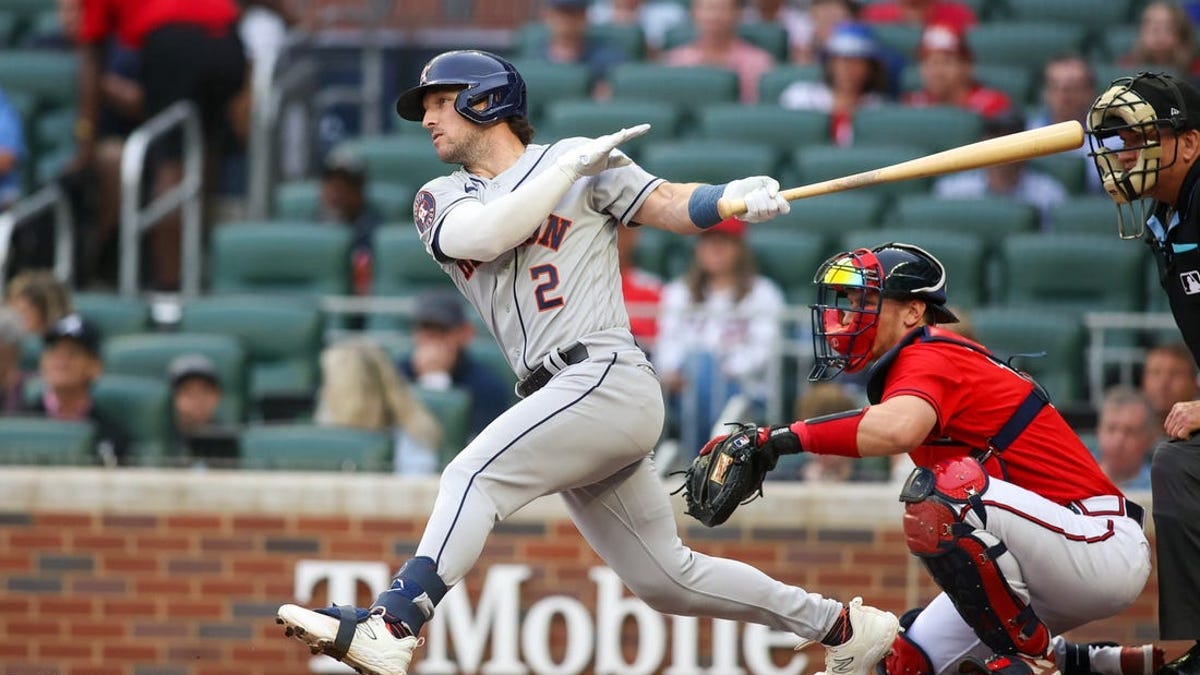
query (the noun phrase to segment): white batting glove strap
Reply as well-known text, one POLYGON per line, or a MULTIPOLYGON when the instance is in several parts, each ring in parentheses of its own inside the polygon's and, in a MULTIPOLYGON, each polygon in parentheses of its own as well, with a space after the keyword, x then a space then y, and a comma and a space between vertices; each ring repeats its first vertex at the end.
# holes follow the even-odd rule
POLYGON ((622 129, 614 133, 599 137, 581 145, 558 159, 558 165, 573 181, 583 176, 594 176, 607 169, 627 165, 632 162, 626 155, 616 149, 620 144, 644 134, 650 129, 650 125, 643 123, 630 128, 622 129))
POLYGON ((779 182, 773 178, 765 176, 755 176, 733 181, 727 184, 722 196, 728 199, 742 199, 745 203, 748 210, 737 218, 749 223, 762 222, 790 212, 790 203, 779 194, 779 182))

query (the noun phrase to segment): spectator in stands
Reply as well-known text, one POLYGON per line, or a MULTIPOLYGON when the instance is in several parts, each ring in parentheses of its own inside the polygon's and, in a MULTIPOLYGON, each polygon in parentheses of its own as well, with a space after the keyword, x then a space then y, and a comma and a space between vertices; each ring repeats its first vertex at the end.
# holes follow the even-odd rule
POLYGON ((678 433, 684 448, 698 449, 708 433, 728 399, 738 393, 759 404, 765 400, 772 364, 780 339, 779 319, 785 306, 784 294, 775 282, 756 273, 752 250, 746 240, 746 223, 731 217, 699 234, 690 268, 682 278, 671 281, 663 290, 654 362, 665 387, 671 416, 680 426, 678 433))
POLYGON ((1185 10, 1175 2, 1161 0, 1148 4, 1142 11, 1137 38, 1129 53, 1121 56, 1117 64, 1130 70, 1169 71, 1181 77, 1189 78, 1200 75, 1200 60, 1195 43, 1195 29, 1185 10))
MULTIPOLYGON (((236 29, 240 8, 233 0, 192 0, 183 3, 172 0, 82 0, 78 39, 80 46, 80 116, 75 130, 78 153, 74 166, 91 166, 95 156, 102 86, 103 46, 114 36, 122 47, 140 51, 139 83, 143 92, 145 117, 152 117, 179 100, 192 101, 200 110, 205 132, 206 186, 214 185, 225 139, 229 137, 229 103, 242 89, 246 75, 246 57, 236 29)), ((181 256, 180 221, 176 212, 150 231, 155 285, 163 289, 178 288, 181 256)), ((155 194, 161 194, 179 184, 183 174, 180 144, 168 141, 161 149, 154 173, 155 194)))
POLYGON ((42 398, 35 402, 31 412, 53 419, 91 421, 95 430, 97 456, 105 466, 113 466, 126 461, 129 434, 114 420, 110 419, 99 410, 92 396, 92 388, 104 369, 100 353, 101 337, 97 328, 89 321, 77 314, 69 314, 51 325, 43 337, 44 345, 40 361, 40 374, 44 388, 42 398))
POLYGON ((20 176, 26 153, 21 118, 2 90, 0 90, 0 211, 19 199, 21 192, 20 176))
POLYGON ((774 24, 782 26, 787 31, 789 59, 801 55, 803 46, 811 36, 812 24, 808 12, 791 0, 750 0, 742 10, 741 19, 742 24, 774 24))
POLYGON ((590 0, 543 0, 541 16, 550 33, 544 56, 550 62, 559 63, 582 64, 589 69, 594 96, 605 97, 609 92, 607 80, 609 72, 626 58, 622 51, 612 46, 589 39, 587 13, 590 0))
POLYGON ((805 64, 817 62, 825 47, 826 42, 837 26, 843 23, 855 20, 858 14, 858 4, 853 0, 811 0, 803 23, 797 22, 795 31, 789 25, 789 36, 792 41, 790 58, 794 63, 805 64))
POLYGON ((9 283, 6 290, 6 305, 19 316, 26 334, 40 335, 61 318, 73 312, 73 304, 69 287, 55 277, 52 271, 45 269, 30 269, 17 274, 9 283))
POLYGON ((659 276, 638 267, 636 259, 636 251, 642 228, 634 227, 620 227, 618 231, 618 253, 621 272, 623 297, 630 317, 630 327, 636 341, 648 354, 652 352, 658 333, 657 318, 663 283, 659 276))
POLYGON ((758 101, 758 84, 761 76, 774 66, 774 59, 768 52, 741 39, 738 34, 738 0, 692 0, 692 21, 696 30, 696 39, 690 43, 668 51, 663 56, 663 63, 675 66, 709 66, 730 69, 738 74, 740 85, 740 100, 747 105, 758 101))
POLYGON ((438 450, 443 432, 437 421, 416 396, 407 380, 395 370, 382 348, 368 338, 353 337, 341 340, 325 348, 320 355, 322 382, 315 419, 318 424, 391 432, 394 440, 394 466, 397 473, 419 475, 437 474, 439 468, 438 450))
POLYGON ((1161 434, 1161 429, 1153 403, 1141 391, 1126 385, 1117 385, 1107 391, 1101 404, 1097 427, 1098 461, 1102 470, 1122 491, 1150 489, 1150 458, 1161 434))
POLYGON ((354 234, 351 255, 354 292, 359 295, 369 295, 372 276, 372 242, 375 231, 384 218, 369 202, 367 194, 368 176, 366 164, 354 153, 344 150, 334 150, 327 155, 323 164, 319 204, 315 219, 320 222, 339 224, 350 228, 354 234))
POLYGON ((917 52, 921 88, 902 97, 905 103, 912 106, 951 105, 962 107, 988 117, 1004 114, 1013 108, 1007 95, 1002 91, 985 87, 974 79, 973 55, 962 32, 947 24, 933 24, 926 27, 922 33, 917 52))
POLYGON ((1157 421, 1161 424, 1176 403, 1196 400, 1200 394, 1200 387, 1197 382, 1197 367, 1190 351, 1182 341, 1153 347, 1146 354, 1142 373, 1141 390, 1153 404, 1157 414, 1157 421))
POLYGON ((967 5, 957 0, 887 0, 868 4, 861 13, 862 20, 872 23, 905 23, 919 25, 940 24, 949 26, 961 34, 974 26, 977 20, 973 10, 967 5))
POLYGON ((683 4, 669 0, 653 0, 647 3, 640 0, 597 0, 588 7, 588 20, 593 25, 610 24, 639 27, 643 33, 649 57, 654 58, 663 48, 667 32, 675 26, 686 24, 688 20, 688 12, 683 4))
POLYGON ((195 353, 178 356, 168 365, 168 376, 172 394, 174 430, 177 437, 183 439, 216 423, 216 415, 222 399, 222 387, 218 372, 212 361, 202 354, 195 353))
POLYGON ((886 69, 879 55, 876 43, 868 27, 857 23, 844 23, 836 28, 825 44, 821 59, 823 75, 822 82, 800 80, 789 85, 781 92, 780 105, 789 109, 812 110, 828 113, 831 121, 830 140, 839 145, 851 145, 853 138, 853 115, 859 108, 875 106, 885 102, 889 87, 886 69))
POLYGON ((415 323, 413 353, 398 365, 399 370, 408 378, 424 388, 439 390, 457 387, 470 391, 472 401, 467 436, 470 440, 507 408, 513 400, 512 388, 491 368, 472 356, 468 348, 475 338, 475 328, 465 315, 460 295, 451 289, 426 291, 418 297, 414 319, 415 323))
POLYGON ((21 367, 22 345, 25 333, 18 315, 10 309, 0 309, 0 416, 18 414, 25 411, 24 389, 26 376, 21 367))
MULTIPOLYGON (((1032 205, 1038 210, 1042 228, 1048 229, 1051 209, 1067 200, 1067 191, 1056 178, 1029 168, 1027 162, 1014 162, 943 176, 934 182, 933 191, 936 196, 948 199, 974 199, 986 197, 997 197, 1011 199, 1032 205)), ((1006 114, 984 120, 983 140, 1019 132, 1025 129, 1025 122, 1018 114, 1006 114)))
MULTIPOLYGON (((1042 74, 1041 105, 1028 119, 1027 128, 1031 129, 1073 120, 1085 125, 1085 117, 1098 93, 1094 70, 1080 54, 1068 53, 1053 58, 1044 65, 1042 74)), ((1098 172, 1087 170, 1087 190, 1098 194, 1103 192, 1098 172)), ((1084 161, 1091 162, 1087 157, 1090 148, 1085 144, 1075 151, 1084 161)))

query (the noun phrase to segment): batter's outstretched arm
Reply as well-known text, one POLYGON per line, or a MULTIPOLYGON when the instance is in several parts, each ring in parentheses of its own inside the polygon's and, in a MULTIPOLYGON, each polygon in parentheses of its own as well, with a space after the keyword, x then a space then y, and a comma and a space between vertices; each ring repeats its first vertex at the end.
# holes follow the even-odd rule
POLYGON ((744 221, 753 223, 767 220, 790 211, 790 205, 779 193, 779 184, 775 179, 765 176, 753 176, 717 186, 697 183, 661 183, 645 200, 632 220, 637 223, 681 234, 695 234, 722 221, 716 206, 721 199, 739 199, 747 205, 746 212, 739 217, 744 221))

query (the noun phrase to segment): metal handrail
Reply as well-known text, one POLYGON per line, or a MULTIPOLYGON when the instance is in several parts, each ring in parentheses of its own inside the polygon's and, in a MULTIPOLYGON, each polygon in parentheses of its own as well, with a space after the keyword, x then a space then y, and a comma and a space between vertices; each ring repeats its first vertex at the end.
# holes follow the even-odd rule
POLYGON ((199 112, 193 103, 181 99, 137 128, 125 141, 121 162, 120 245, 119 293, 124 296, 132 296, 138 293, 138 274, 140 267, 140 235, 157 224, 167 215, 176 209, 181 211, 182 228, 181 247, 181 293, 185 296, 194 296, 200 293, 202 232, 201 216, 204 164, 203 138, 199 112), (183 176, 180 183, 141 207, 140 190, 148 151, 151 144, 177 129, 183 132, 183 176))
POLYGON ((58 184, 51 182, 35 193, 18 201, 0 215, 0 287, 7 276, 7 267, 12 238, 16 231, 47 211, 53 210, 55 236, 54 273, 57 278, 69 284, 73 282, 74 268, 73 252, 74 248, 74 223, 72 210, 65 194, 58 184))
MULTIPOLYGON (((249 170, 247 194, 247 213, 250 218, 260 219, 268 217, 271 211, 271 192, 278 176, 281 119, 286 106, 294 103, 304 106, 306 123, 313 125, 316 86, 318 70, 313 59, 302 59, 288 64, 285 70, 277 70, 282 61, 281 54, 275 54, 274 60, 255 66, 252 84, 251 132, 248 141, 247 153, 249 170)), ((309 140, 316 136, 308 128, 304 133, 309 140)))
POLYGON ((1126 312, 1086 312, 1083 317, 1084 326, 1088 333, 1087 362, 1088 397, 1092 406, 1099 406, 1104 394, 1105 367, 1112 364, 1119 366, 1121 382, 1132 383, 1134 366, 1144 359, 1146 348, 1105 344, 1106 336, 1109 332, 1139 332, 1149 330, 1177 330, 1177 324, 1169 312, 1146 313, 1126 312))

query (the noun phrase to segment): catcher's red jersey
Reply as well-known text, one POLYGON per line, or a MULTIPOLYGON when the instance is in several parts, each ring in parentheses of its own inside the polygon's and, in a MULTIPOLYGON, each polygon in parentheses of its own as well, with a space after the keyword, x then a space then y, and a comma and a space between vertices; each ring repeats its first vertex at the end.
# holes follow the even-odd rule
MULTIPOLYGON (((985 448, 988 441, 1006 422, 1032 389, 1032 384, 1021 376, 968 347, 947 342, 918 340, 901 349, 887 374, 881 400, 900 395, 914 395, 926 400, 936 411, 938 422, 928 441, 948 437, 965 445, 922 445, 909 454, 918 466, 927 466, 948 455, 969 453, 972 448, 985 448)), ((1053 406, 1046 406, 1008 448, 1000 454, 1004 470, 995 459, 986 464, 989 473, 1062 504, 1099 495, 1120 495, 1120 491, 1103 473, 1086 447, 1053 406)), ((930 334, 964 339, 943 329, 930 327, 930 334)))

